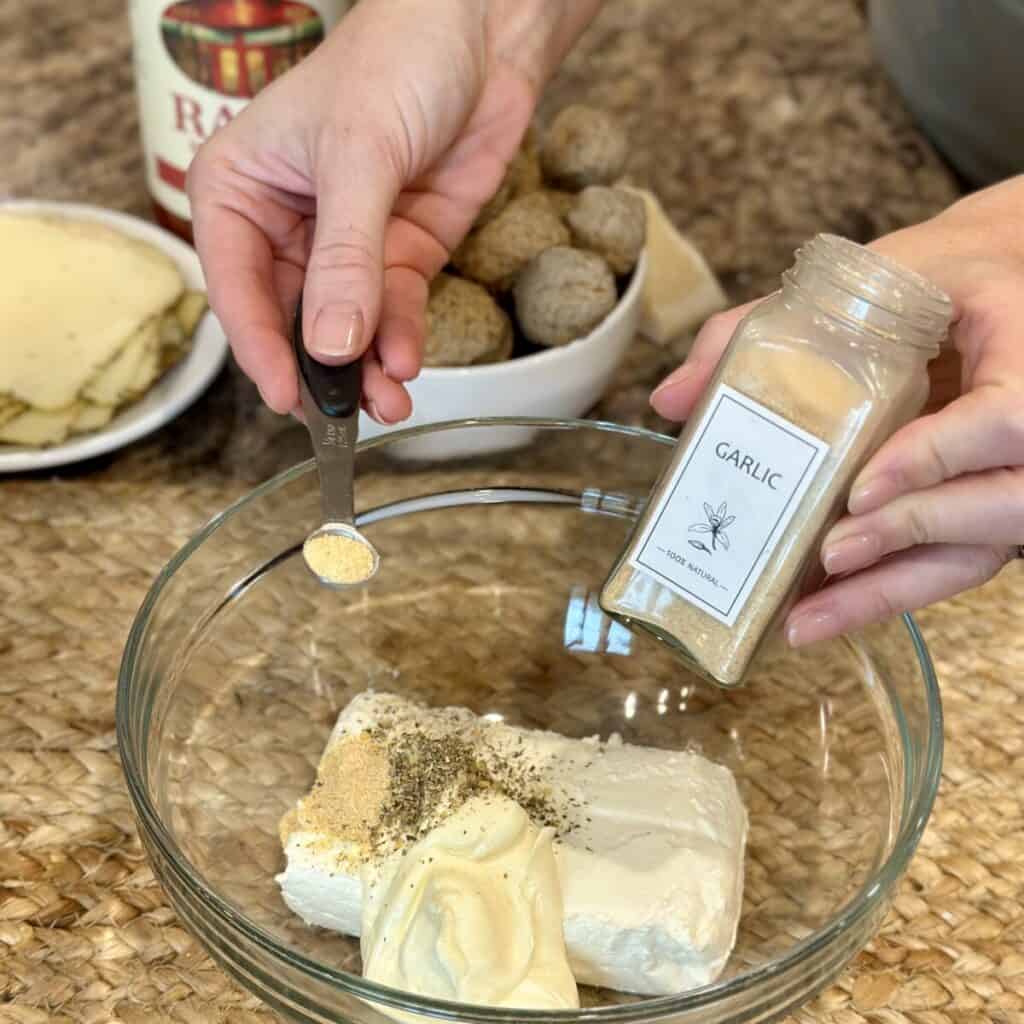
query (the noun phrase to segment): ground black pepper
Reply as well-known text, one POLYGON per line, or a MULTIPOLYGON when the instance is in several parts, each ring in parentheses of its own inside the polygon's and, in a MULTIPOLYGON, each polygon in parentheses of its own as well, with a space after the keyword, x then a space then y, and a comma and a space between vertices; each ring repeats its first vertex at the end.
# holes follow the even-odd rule
POLYGON ((396 726, 388 720, 369 730, 366 736, 383 750, 389 767, 390 789, 377 822, 370 826, 370 853, 384 855, 399 845, 415 843, 473 797, 491 794, 507 797, 521 806, 538 827, 548 827, 563 835, 575 827, 569 798, 553 792, 534 766, 521 765, 522 749, 504 757, 487 742, 486 730, 458 728, 461 723, 452 722, 450 731, 426 730, 416 724, 396 726))

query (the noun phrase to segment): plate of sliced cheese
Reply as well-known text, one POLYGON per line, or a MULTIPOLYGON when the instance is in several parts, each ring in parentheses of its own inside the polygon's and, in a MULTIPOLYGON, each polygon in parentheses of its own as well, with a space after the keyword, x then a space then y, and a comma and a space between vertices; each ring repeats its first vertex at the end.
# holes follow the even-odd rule
POLYGON ((13 201, 0 204, 0 450, 0 472, 23 472, 69 464, 113 451, 156 430, 181 413, 208 387, 223 365, 228 350, 223 330, 208 309, 199 259, 187 244, 155 225, 132 216, 92 206, 38 201, 13 201))

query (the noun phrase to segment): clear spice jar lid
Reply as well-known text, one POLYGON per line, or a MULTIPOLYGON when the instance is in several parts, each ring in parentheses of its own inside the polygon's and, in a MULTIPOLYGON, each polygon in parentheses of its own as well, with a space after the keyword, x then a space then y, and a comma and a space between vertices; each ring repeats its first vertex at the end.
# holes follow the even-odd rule
POLYGON ((739 324, 702 399, 680 435, 678 443, 600 596, 604 611, 630 627, 646 630, 673 647, 698 672, 721 686, 739 685, 762 643, 817 574, 819 544, 844 507, 851 483, 866 461, 893 432, 920 412, 928 395, 927 364, 946 338, 953 308, 949 298, 929 281, 864 247, 835 235, 819 235, 800 249, 778 292, 757 305, 739 324))

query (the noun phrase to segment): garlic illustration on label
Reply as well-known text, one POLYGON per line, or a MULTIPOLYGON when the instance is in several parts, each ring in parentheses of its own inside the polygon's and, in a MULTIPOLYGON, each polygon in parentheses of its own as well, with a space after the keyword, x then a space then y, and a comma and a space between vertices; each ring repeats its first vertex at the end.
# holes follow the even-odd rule
POLYGON ((708 521, 694 524, 689 527, 689 532, 710 533, 711 549, 703 541, 690 539, 689 543, 692 548, 711 554, 720 547, 727 551, 729 547, 729 540, 725 530, 735 521, 736 517, 732 515, 727 515, 727 503, 723 501, 715 511, 709 503, 704 502, 703 507, 708 521))

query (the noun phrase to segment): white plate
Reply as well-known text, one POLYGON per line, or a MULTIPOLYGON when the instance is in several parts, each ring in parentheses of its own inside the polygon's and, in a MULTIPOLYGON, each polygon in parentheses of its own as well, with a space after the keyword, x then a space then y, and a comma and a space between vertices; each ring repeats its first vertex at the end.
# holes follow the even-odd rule
MULTIPOLYGON (((150 434, 177 416, 199 397, 217 375, 224 363, 228 348, 224 333, 215 317, 208 310, 199 325, 188 356, 164 375, 144 397, 121 412, 100 430, 75 437, 60 445, 42 449, 0 444, 0 473, 26 472, 70 464, 108 453, 150 434)), ((175 262, 189 288, 206 289, 199 260, 193 249, 180 239, 156 225, 129 215, 89 205, 25 200, 0 203, 0 212, 11 210, 101 222, 158 247, 175 262)))

